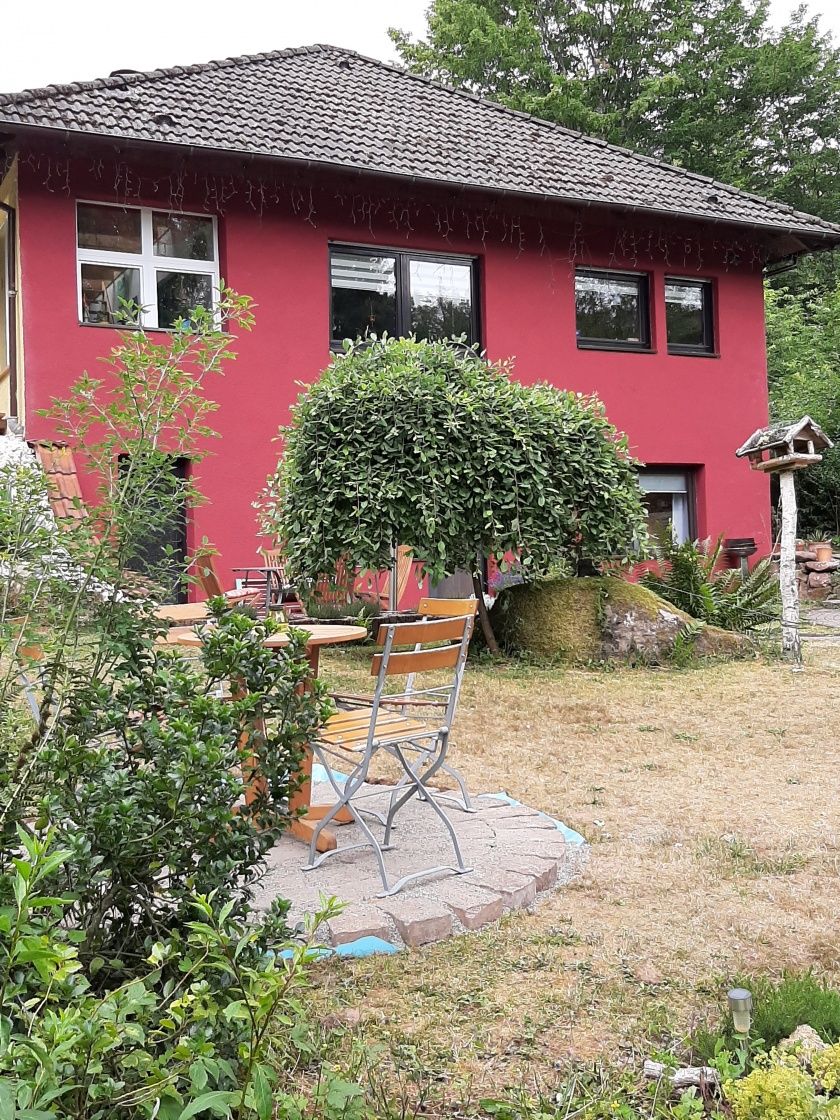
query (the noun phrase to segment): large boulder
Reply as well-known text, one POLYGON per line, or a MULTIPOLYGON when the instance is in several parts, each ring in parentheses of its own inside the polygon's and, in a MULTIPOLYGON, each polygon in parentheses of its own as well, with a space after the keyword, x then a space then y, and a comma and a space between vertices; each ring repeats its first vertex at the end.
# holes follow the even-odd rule
MULTIPOLYGON (((495 632, 508 650, 577 662, 619 659, 627 660, 662 661, 671 657, 678 634, 696 621, 648 589, 615 576, 603 576, 544 580, 511 587, 501 593, 493 607, 491 616, 495 632)), ((743 651, 747 640, 741 635, 706 625, 693 640, 693 648, 700 655, 733 655, 743 651)))

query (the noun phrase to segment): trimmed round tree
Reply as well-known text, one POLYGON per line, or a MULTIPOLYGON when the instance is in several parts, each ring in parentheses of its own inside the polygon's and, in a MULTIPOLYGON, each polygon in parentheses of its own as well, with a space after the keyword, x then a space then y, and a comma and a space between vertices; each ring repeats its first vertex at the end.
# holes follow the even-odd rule
POLYGON ((511 362, 490 364, 475 351, 440 342, 385 338, 347 346, 293 407, 291 424, 281 431, 285 452, 268 486, 264 527, 282 542, 290 569, 299 577, 315 578, 335 569, 337 563, 379 570, 390 567, 394 545, 407 545, 434 582, 463 568, 472 573, 490 646, 495 647, 480 592, 479 556, 493 557, 503 565, 513 555, 526 580, 546 573, 575 574, 582 560, 593 562, 630 558, 645 538, 644 515, 635 467, 625 439, 607 419, 599 398, 560 390, 543 383, 525 385, 512 378, 511 362))

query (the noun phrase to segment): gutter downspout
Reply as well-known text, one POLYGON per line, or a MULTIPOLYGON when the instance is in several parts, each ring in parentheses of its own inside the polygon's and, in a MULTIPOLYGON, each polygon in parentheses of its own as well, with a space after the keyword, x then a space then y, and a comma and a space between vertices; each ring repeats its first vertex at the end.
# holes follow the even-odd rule
POLYGON ((9 388, 10 410, 17 411, 17 308, 16 217, 16 209, 0 201, 0 210, 7 215, 6 259, 0 266, 5 268, 8 286, 7 293, 7 318, 9 370, 9 388))

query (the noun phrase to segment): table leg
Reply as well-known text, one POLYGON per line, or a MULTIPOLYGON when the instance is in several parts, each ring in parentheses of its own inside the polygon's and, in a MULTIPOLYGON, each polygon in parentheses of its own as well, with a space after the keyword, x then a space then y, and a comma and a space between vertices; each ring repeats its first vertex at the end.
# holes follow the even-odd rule
MULTIPOLYGON (((329 805, 311 805, 313 753, 307 748, 302 763, 300 773, 302 780, 290 799, 290 809, 294 815, 295 811, 305 810, 300 816, 294 817, 290 831, 292 836, 309 843, 318 821, 322 819, 330 809, 329 805)), ((335 834, 329 829, 323 829, 318 838, 317 850, 321 852, 335 849, 337 845, 335 834)), ((319 647, 313 646, 308 651, 311 679, 317 679, 319 670, 319 647)), ((338 813, 332 823, 339 825, 352 823, 353 817, 346 808, 338 813)))

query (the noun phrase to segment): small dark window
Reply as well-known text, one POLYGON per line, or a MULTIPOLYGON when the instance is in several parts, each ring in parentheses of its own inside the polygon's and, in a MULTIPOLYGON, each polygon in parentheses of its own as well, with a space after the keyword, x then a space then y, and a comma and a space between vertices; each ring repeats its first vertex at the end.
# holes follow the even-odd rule
POLYGON ((391 251, 382 252, 354 247, 333 247, 330 251, 331 285, 331 345, 339 348, 343 339, 363 338, 371 334, 404 336, 413 333, 420 338, 432 340, 465 336, 469 344, 479 340, 475 291, 475 263, 473 259, 391 251))
POLYGON ((667 340, 669 352, 679 354, 714 354, 714 339, 712 305, 712 286, 710 281, 672 278, 665 278, 665 293, 667 340))
POLYGON ((647 277, 639 274, 582 269, 577 269, 575 279, 577 340, 579 347, 604 348, 628 350, 650 350, 650 328, 648 282, 647 277))

